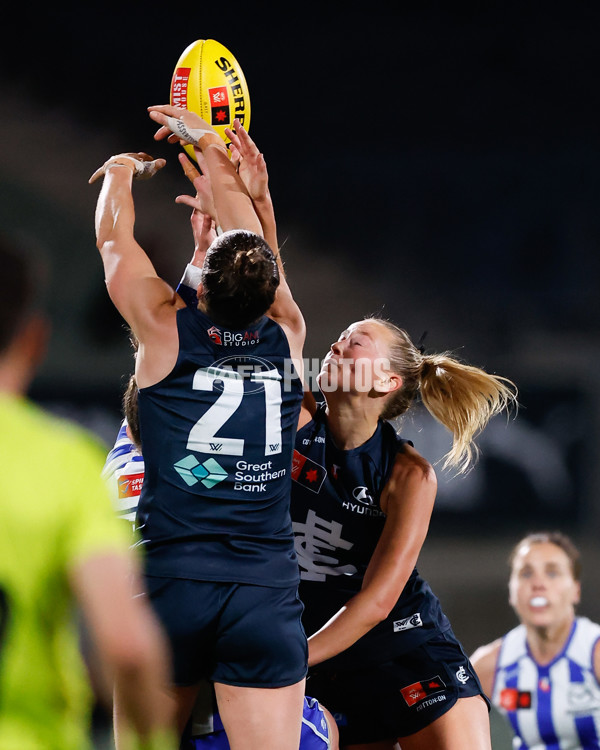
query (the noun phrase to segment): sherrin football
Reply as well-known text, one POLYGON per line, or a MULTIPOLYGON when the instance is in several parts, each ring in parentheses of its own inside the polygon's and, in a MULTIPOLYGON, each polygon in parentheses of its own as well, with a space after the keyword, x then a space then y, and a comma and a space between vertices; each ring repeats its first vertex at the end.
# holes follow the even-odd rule
MULTIPOLYGON (((171 105, 193 111, 214 127, 225 142, 230 143, 224 132, 226 127, 232 128, 234 118, 238 118, 245 129, 249 130, 250 120, 250 97, 245 77, 237 60, 227 48, 217 41, 210 39, 200 39, 189 45, 180 56, 173 73, 170 92, 170 101, 171 105)), ((195 158, 193 146, 185 146, 185 150, 191 157, 195 158)))

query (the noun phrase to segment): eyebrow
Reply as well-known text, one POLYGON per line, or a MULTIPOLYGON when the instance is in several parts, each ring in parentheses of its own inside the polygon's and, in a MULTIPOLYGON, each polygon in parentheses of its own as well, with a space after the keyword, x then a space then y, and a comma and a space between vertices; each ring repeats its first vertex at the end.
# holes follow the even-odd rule
MULTIPOLYGON (((373 338, 369 332, 361 330, 356 330, 355 328, 352 332, 353 335, 365 336, 372 340, 373 340, 373 338)), ((347 329, 341 333, 340 336, 349 335, 351 330, 347 329)))

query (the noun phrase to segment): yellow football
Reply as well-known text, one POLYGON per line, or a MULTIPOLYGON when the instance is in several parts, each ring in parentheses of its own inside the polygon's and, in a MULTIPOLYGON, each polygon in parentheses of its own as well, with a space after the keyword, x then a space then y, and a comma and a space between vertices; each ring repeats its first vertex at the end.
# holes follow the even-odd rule
MULTIPOLYGON (((213 126, 217 133, 229 144, 229 140, 224 132, 226 127, 232 128, 234 119, 238 118, 245 129, 249 130, 250 120, 250 100, 248 87, 242 70, 237 60, 227 48, 217 41, 210 39, 200 39, 189 45, 180 56, 173 73, 170 92, 170 103, 175 106, 187 109, 196 113, 213 126)), ((193 146, 186 146, 185 150, 194 159, 193 146)))

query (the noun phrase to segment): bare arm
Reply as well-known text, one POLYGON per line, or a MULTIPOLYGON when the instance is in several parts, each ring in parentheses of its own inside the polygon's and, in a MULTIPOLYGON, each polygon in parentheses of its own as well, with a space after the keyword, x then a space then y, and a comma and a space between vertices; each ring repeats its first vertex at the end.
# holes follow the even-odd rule
MULTIPOLYGON (((154 741, 168 750, 176 747, 169 701, 165 698, 170 677, 167 645, 159 626, 144 597, 132 597, 131 586, 132 561, 126 555, 111 552, 92 556, 75 563, 70 570, 71 585, 82 610, 100 660, 106 671, 105 678, 108 685, 114 682, 118 685, 126 720, 138 736, 151 747, 154 741)), ((127 750, 127 739, 119 746, 127 750)))
POLYGON ((252 201, 263 231, 263 236, 275 254, 278 262, 280 273, 284 273, 278 249, 277 230, 273 205, 270 193, 267 166, 263 155, 237 118, 234 122, 234 131, 226 127, 225 132, 230 140, 231 159, 247 189, 252 201))
MULTIPOLYGON (((174 293, 170 286, 158 277, 151 261, 134 238, 135 212, 132 191, 132 182, 135 170, 132 166, 134 160, 124 158, 121 166, 110 166, 110 159, 104 172, 104 179, 96 207, 95 224, 97 243, 104 265, 107 288, 113 302, 139 339, 143 341, 146 326, 153 315, 165 305, 173 305, 174 293)), ((100 176, 98 169, 91 181, 100 176)))
POLYGON ((405 446, 404 452, 398 454, 392 474, 382 494, 381 506, 387 516, 382 534, 368 566, 361 591, 349 600, 339 612, 315 634, 309 638, 309 665, 315 665, 347 649, 376 625, 387 617, 396 603, 415 566, 428 529, 437 489, 437 482, 432 468, 411 446, 405 446))
POLYGON ((297 428, 298 431, 307 424, 314 416, 317 410, 317 402, 312 392, 307 389, 304 393, 297 428))
MULTIPOLYGON (((131 189, 133 176, 138 176, 145 159, 152 159, 145 154, 127 154, 112 158, 92 176, 90 183, 103 174, 104 179, 98 200, 95 219, 97 245, 103 261, 108 292, 117 309, 127 322, 139 342, 139 348, 136 360, 136 377, 140 388, 156 383, 168 374, 176 361, 178 346, 176 331, 176 310, 185 304, 164 280, 159 278, 149 258, 134 238, 135 211, 131 189), (114 160, 119 160, 119 166, 114 165, 114 160)), ((157 165, 154 171, 164 165, 164 160, 156 160, 153 164, 157 165)))
POLYGON ((303 317, 293 297, 286 278, 280 250, 278 244, 276 223, 273 205, 268 183, 268 173, 264 156, 238 120, 234 120, 234 130, 227 129, 226 133, 231 140, 232 160, 238 167, 240 176, 247 188, 263 231, 263 235, 275 254, 280 274, 280 281, 275 300, 267 314, 281 324, 286 326, 293 335, 305 336, 305 326, 303 317))
POLYGON ((485 694, 491 696, 493 690, 496 666, 501 646, 501 638, 493 642, 478 648, 470 658, 470 660, 478 676, 485 694))
MULTIPOLYGON (((175 133, 185 142, 193 144, 197 152, 199 151, 211 185, 215 209, 219 224, 224 231, 232 229, 246 229, 263 236, 263 227, 248 188, 230 160, 224 142, 210 126, 196 114, 167 105, 149 108, 151 118, 162 126, 154 136, 159 140, 175 133)), ((275 302, 267 313, 284 328, 289 341, 292 358, 301 379, 303 374, 301 356, 306 333, 304 319, 292 296, 283 273, 277 292, 275 302)), ((236 121, 236 135, 230 130, 243 161, 247 158, 254 171, 255 181, 267 187, 266 165, 263 173, 261 167, 265 162, 240 122, 236 121)), ((265 192, 255 196, 268 232, 276 239, 276 230, 273 217, 270 196, 265 192)), ((282 274, 283 267, 276 251, 277 263, 282 274)))
POLYGON ((201 151, 205 163, 212 188, 215 209, 221 228, 225 231, 235 229, 245 229, 262 236, 262 229, 247 190, 231 162, 224 142, 211 126, 194 113, 167 105, 149 107, 150 117, 162 126, 154 137, 159 140, 171 135, 171 125, 177 122, 183 129, 178 136, 201 151))

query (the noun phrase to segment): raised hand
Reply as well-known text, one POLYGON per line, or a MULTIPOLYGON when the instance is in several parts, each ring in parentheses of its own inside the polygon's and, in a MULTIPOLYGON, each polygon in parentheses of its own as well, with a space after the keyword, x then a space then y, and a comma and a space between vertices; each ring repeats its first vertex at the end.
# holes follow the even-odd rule
MULTIPOLYGON (((216 223, 217 219, 211 186, 208 177, 208 170, 204 166, 203 173, 199 172, 185 154, 179 154, 179 160, 185 174, 193 185, 196 190, 196 194, 195 198, 185 194, 176 197, 175 202, 188 205, 198 211, 209 216, 216 223)), ((197 150, 196 154, 200 168, 202 169, 204 165, 204 158, 201 152, 197 150)))
POLYGON ((231 141, 230 151, 232 160, 249 194, 253 201, 260 201, 268 196, 268 175, 266 163, 263 155, 238 119, 234 119, 234 130, 226 128, 225 133, 231 141))
POLYGON ((88 182, 91 184, 101 177, 105 175, 108 170, 115 167, 128 168, 132 171, 134 179, 150 179, 158 171, 165 166, 166 160, 162 158, 156 159, 149 155, 143 152, 128 152, 112 156, 99 168, 93 173, 88 182))
POLYGON ((220 145, 226 150, 224 141, 209 124, 194 112, 168 105, 159 105, 148 108, 150 117, 161 126, 154 136, 155 140, 161 140, 166 138, 171 142, 178 142, 194 145, 202 149, 208 145, 213 144, 220 145))

